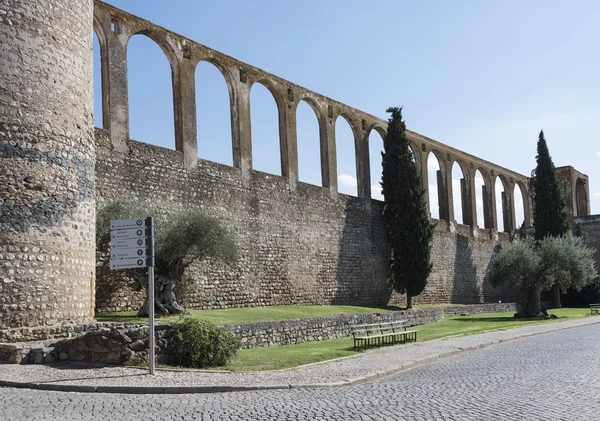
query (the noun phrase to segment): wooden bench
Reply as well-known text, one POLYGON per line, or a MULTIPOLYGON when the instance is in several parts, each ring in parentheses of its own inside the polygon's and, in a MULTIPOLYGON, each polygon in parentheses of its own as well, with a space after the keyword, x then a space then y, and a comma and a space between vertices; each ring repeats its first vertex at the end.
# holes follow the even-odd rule
POLYGON ((372 345, 380 346, 382 345, 412 342, 416 342, 417 338, 417 330, 407 330, 407 322, 401 319, 400 321, 386 322, 352 326, 352 334, 355 348, 361 347, 366 348, 372 345))
POLYGON ((600 304, 590 304, 590 306, 591 314, 600 314, 600 304))

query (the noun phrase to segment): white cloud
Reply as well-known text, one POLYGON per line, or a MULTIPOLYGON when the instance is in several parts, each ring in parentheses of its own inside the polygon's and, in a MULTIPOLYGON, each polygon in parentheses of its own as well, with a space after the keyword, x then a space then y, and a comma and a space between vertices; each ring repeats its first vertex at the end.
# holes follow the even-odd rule
POLYGON ((355 177, 351 175, 347 174, 339 174, 338 177, 338 181, 340 185, 340 186, 347 187, 356 187, 357 185, 357 181, 355 177))
POLYGON ((597 192, 593 194, 594 199, 599 200, 600 200, 600 192, 597 192))
POLYGON ((347 174, 338 174, 338 192, 346 194, 353 196, 357 196, 357 179, 353 175, 347 174))
POLYGON ((596 155, 599 159, 600 158, 600 151, 596 153, 596 155))
POLYGON ((371 186, 371 195, 372 199, 376 199, 382 201, 384 200, 383 196, 381 192, 381 186, 379 183, 371 186))

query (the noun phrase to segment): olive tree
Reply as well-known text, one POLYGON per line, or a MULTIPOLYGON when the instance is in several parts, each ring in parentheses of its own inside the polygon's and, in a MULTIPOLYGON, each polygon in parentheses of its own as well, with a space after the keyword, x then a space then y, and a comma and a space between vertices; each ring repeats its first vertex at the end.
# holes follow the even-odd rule
MULTIPOLYGON (((161 315, 184 313, 185 311, 178 302, 175 291, 178 285, 183 281, 186 270, 190 265, 208 259, 225 263, 233 263, 237 258, 237 244, 232 234, 216 218, 196 209, 185 210, 167 216, 139 203, 119 200, 108 204, 97 215, 97 241, 98 259, 101 266, 106 266, 109 260, 110 224, 111 219, 123 219, 150 216, 155 217, 155 293, 154 302, 156 314, 161 315)), ((136 280, 144 289, 147 285, 146 272, 138 269, 125 270, 126 275, 136 280)), ((149 304, 147 298, 137 316, 147 317, 149 304)))
POLYGON ((580 238, 569 233, 559 237, 546 237, 539 241, 529 237, 515 240, 502 248, 495 256, 491 264, 487 275, 489 280, 494 287, 503 286, 511 286, 520 290, 520 307, 517 317, 542 317, 540 292, 557 284, 563 289, 570 287, 580 288, 592 282, 597 275, 593 254, 596 250, 586 246, 580 238))

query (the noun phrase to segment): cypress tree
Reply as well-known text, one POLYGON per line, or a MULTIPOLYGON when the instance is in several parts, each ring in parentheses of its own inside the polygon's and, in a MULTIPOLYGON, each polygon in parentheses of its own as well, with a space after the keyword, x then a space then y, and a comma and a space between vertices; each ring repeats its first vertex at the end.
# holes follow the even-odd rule
POLYGON ((549 153, 548 147, 542 130, 539 135, 536 160, 537 162, 533 184, 535 193, 534 200, 534 215, 535 239, 540 240, 548 236, 556 237, 566 234, 570 229, 565 209, 565 203, 552 159, 549 153))
MULTIPOLYGON (((547 237, 557 237, 565 235, 570 229, 565 209, 565 203, 552 159, 542 130, 539 135, 536 160, 537 162, 533 184, 535 194, 534 199, 534 220, 535 236, 536 240, 541 240, 547 237)), ((555 306, 561 308, 560 297, 560 288, 558 284, 553 287, 555 306)))
POLYGON ((382 164, 383 168, 381 185, 385 204, 383 216, 387 226, 390 251, 391 275, 390 280, 395 291, 407 294, 407 307, 412 309, 412 297, 419 295, 424 289, 431 271, 430 254, 433 232, 427 212, 424 197, 425 191, 422 187, 419 173, 407 139, 405 123, 402 119, 402 108, 392 107, 386 111, 391 114, 386 135, 384 139, 384 150, 382 154, 382 164))

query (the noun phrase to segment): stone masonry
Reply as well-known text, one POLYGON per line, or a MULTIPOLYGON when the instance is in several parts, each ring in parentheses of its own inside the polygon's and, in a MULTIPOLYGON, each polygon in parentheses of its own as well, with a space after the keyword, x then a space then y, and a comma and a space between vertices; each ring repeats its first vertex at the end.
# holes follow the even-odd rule
MULTIPOLYGON (((387 248, 381 202, 372 201, 368 207, 362 199, 339 194, 333 199, 320 187, 300 183, 295 193, 290 192, 285 178, 253 171, 252 184, 244 187, 239 169, 201 160, 193 170, 184 170, 179 152, 133 141, 129 142, 130 154, 120 154, 110 148, 109 132, 97 128, 96 135, 98 146, 96 176, 98 206, 118 198, 135 198, 157 207, 164 212, 173 212, 192 207, 198 207, 217 216, 234 231, 240 248, 240 260, 233 268, 211 263, 193 266, 188 274, 196 281, 191 293, 184 298, 184 305, 195 308, 220 308, 241 306, 354 304, 369 305, 404 304, 404 298, 395 294, 387 284, 387 248)), ((510 239, 507 234, 438 221, 435 230, 432 254, 434 269, 425 292, 415 300, 419 303, 453 302, 466 304, 496 301, 515 301, 515 296, 503 294, 484 281, 485 273, 495 248, 510 239)), ((96 300, 98 312, 137 310, 143 299, 143 293, 132 291, 130 281, 115 282, 114 277, 99 277, 96 300)))
POLYGON ((19 326, 53 325, 64 322, 85 322, 92 318, 94 310, 95 264, 95 216, 94 183, 95 148, 93 134, 92 41, 93 0, 3 0, 0 4, 0 329, 19 326))
MULTIPOLYGON (((373 130, 385 137, 387 122, 240 61, 97 0, 4 0, 0 6, 0 193, 0 329, 89 323, 96 307, 98 311, 137 309, 142 295, 131 291, 127 282, 108 282, 105 277, 95 281, 95 214, 108 201, 120 198, 143 200, 157 206, 166 214, 195 206, 219 217, 235 232, 240 248, 240 261, 230 268, 208 262, 189 269, 195 283, 185 302, 188 306, 202 308, 296 304, 396 304, 404 301, 386 285, 388 263, 381 202, 371 200, 368 140, 373 130), (134 34, 145 34, 159 45, 169 61, 172 71, 176 151, 168 150, 129 139, 127 43, 134 34), (230 93, 233 168, 198 159, 194 70, 199 61, 209 61, 222 72, 230 93), (255 82, 265 85, 273 95, 279 112, 281 177, 253 171, 250 117, 250 89, 255 82), (298 182, 296 110, 301 100, 310 104, 319 122, 322 187, 298 182), (345 117, 354 133, 358 198, 337 193, 335 121, 345 117), (93 132, 92 32, 99 38, 102 75, 103 129, 93 132)), ((476 303, 511 299, 485 282, 484 275, 493 253, 515 233, 514 186, 521 187, 526 228, 531 226, 532 212, 528 177, 416 133, 407 134, 427 191, 428 154, 436 156, 440 169, 437 174, 439 212, 432 252, 434 267, 429 286, 416 302, 476 303), (462 169, 461 189, 463 221, 455 221, 451 181, 454 162, 462 169), (475 171, 483 175, 483 221, 478 221, 475 203, 475 171), (502 204, 505 232, 498 232, 495 183, 499 178, 503 185, 502 204)), ((589 208, 589 194, 576 172, 571 172, 571 190, 576 192, 573 209, 589 208)))
MULTIPOLYGON (((495 312, 515 311, 517 306, 513 303, 442 307, 403 311, 322 316, 318 317, 221 325, 240 340, 240 346, 245 349, 303 343, 350 336, 354 325, 404 320, 408 322, 408 326, 416 326, 441 321, 444 317, 495 312)), ((148 344, 148 326, 124 325, 105 323, 88 326, 85 334, 63 340, 42 342, 33 345, 25 344, 0 344, 0 361, 7 361, 13 363, 45 363, 59 361, 87 362, 120 365, 138 365, 147 360, 148 344)), ((169 355, 169 347, 173 331, 171 322, 157 325, 156 332, 158 353, 158 362, 168 363, 169 355)))

